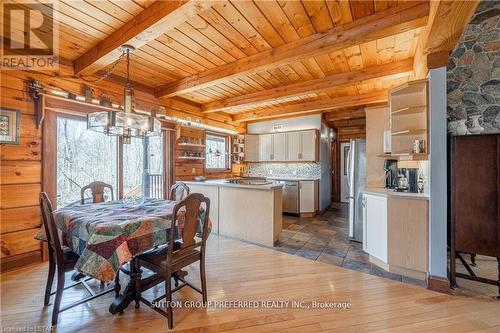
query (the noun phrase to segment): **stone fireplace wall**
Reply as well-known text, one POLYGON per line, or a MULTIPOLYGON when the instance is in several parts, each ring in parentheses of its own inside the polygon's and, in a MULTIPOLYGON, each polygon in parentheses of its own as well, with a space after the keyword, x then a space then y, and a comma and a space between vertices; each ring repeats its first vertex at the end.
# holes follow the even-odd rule
POLYGON ((447 110, 448 120, 469 119, 466 125, 470 125, 470 115, 482 114, 481 126, 485 128, 484 133, 495 133, 500 132, 500 1, 483 0, 479 5, 470 23, 466 28, 450 57, 447 69, 447 82, 448 104, 447 110))

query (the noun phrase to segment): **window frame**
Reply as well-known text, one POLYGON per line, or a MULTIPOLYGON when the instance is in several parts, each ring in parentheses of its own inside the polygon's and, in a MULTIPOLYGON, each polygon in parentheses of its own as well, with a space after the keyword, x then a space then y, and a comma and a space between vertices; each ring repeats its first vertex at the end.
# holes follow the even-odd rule
MULTIPOLYGON (((41 190, 47 193, 53 204, 56 203, 57 187, 57 121, 58 117, 82 121, 86 121, 88 113, 99 111, 103 111, 103 107, 90 104, 83 107, 80 103, 49 95, 42 95, 43 103, 40 111, 43 115, 43 122, 41 128, 42 137, 41 144, 42 181, 41 186, 41 190), (60 108, 56 110, 51 108, 45 107, 45 100, 48 103, 53 101, 60 104, 60 108)), ((162 121, 163 143, 163 199, 168 199, 169 188, 172 183, 174 169, 173 168, 173 152, 172 137, 176 127, 170 123, 162 121)), ((117 187, 116 191, 118 195, 117 199, 123 199, 123 141, 121 137, 117 137, 117 187)), ((36 146, 37 142, 31 143, 36 146)))
POLYGON ((225 149, 226 153, 225 162, 225 166, 222 168, 208 168, 207 165, 207 160, 209 160, 205 157, 204 165, 205 171, 205 172, 210 173, 215 173, 229 171, 231 170, 231 139, 230 135, 225 134, 217 132, 209 131, 205 131, 205 156, 206 155, 208 154, 207 149, 207 136, 213 136, 220 137, 224 138, 225 142, 225 149))

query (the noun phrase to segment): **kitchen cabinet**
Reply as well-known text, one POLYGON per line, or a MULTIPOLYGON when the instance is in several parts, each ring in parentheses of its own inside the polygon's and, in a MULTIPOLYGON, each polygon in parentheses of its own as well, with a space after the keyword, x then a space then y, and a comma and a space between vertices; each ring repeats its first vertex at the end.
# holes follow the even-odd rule
POLYGON ((363 199, 362 203, 363 211, 363 250, 373 256, 387 264, 388 249, 387 244, 387 197, 367 194, 363 194, 363 199))
POLYGON ((301 149, 300 150, 301 142, 301 136, 300 132, 288 132, 290 133, 286 133, 287 139, 287 149, 286 160, 289 161, 295 161, 299 160, 301 149))
POLYGON ((298 131, 253 135, 245 135, 245 160, 252 162, 268 162, 272 161, 279 162, 307 162, 318 161, 319 157, 319 135, 318 130, 311 130, 298 131))
POLYGON ((318 208, 318 181, 314 180, 308 180, 304 181, 299 181, 299 197, 300 199, 299 208, 301 216, 314 216, 318 208))
POLYGON ((259 161, 260 159, 260 146, 259 141, 260 143, 259 135, 245 135, 245 139, 244 148, 245 149, 244 154, 245 161, 259 161))
POLYGON ((285 133, 278 133, 271 135, 273 136, 272 149, 272 160, 279 161, 285 161, 286 159, 286 140, 287 134, 285 133))
POLYGON ((426 272, 428 268, 428 201, 400 198, 388 198, 388 261, 389 265, 422 272, 426 272))
POLYGON ((316 161, 318 156, 317 152, 318 148, 317 139, 317 134, 316 130, 308 130, 306 131, 301 131, 300 134, 301 138, 300 139, 300 147, 299 160, 308 161, 316 161))
POLYGON ((259 156, 260 156, 259 160, 262 161, 271 161, 273 160, 272 156, 273 152, 273 148, 272 144, 273 140, 273 135, 271 134, 263 134, 265 135, 260 135, 260 152, 259 156))

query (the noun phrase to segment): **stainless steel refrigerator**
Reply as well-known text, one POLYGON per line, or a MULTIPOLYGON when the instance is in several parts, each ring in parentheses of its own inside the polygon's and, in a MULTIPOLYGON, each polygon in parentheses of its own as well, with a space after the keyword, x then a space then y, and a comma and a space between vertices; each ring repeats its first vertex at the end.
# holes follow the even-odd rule
POLYGON ((362 242, 363 238, 363 222, 362 199, 362 191, 364 190, 366 182, 366 141, 361 139, 350 140, 350 146, 347 164, 348 168, 347 173, 348 177, 349 197, 349 236, 352 240, 362 242))

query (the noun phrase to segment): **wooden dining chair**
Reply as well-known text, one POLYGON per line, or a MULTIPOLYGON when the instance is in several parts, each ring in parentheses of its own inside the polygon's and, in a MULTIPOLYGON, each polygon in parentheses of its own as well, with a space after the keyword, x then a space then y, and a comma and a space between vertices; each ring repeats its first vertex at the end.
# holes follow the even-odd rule
POLYGON ((136 299, 136 308, 141 301, 169 319, 168 320, 168 328, 173 329, 173 318, 171 302, 173 293, 186 286, 191 287, 202 295, 203 302, 207 303, 207 293, 205 267, 206 241, 208 234, 210 200, 199 193, 189 194, 184 200, 179 202, 174 206, 172 218, 172 225, 170 230, 178 230, 178 218, 180 212, 185 215, 184 220, 184 224, 177 239, 174 239, 174 232, 170 232, 168 246, 163 248, 140 255, 137 259, 137 268, 145 267, 154 272, 164 277, 166 294, 150 302, 143 298, 139 293, 136 299), (177 276, 183 283, 172 289, 172 278, 173 274, 180 271, 185 267, 194 263, 199 261, 200 267, 201 289, 190 284, 181 276, 177 276), (198 216, 203 204, 205 212, 201 234, 198 231, 198 216), (153 305, 164 298, 166 298, 167 303, 167 312, 153 305))
POLYGON ((99 181, 95 181, 81 188, 81 204, 85 204, 85 192, 89 189, 91 190, 92 198, 92 203, 100 203, 105 201, 104 193, 105 189, 109 189, 109 190, 111 194, 111 200, 114 200, 114 196, 113 187, 110 185, 106 183, 99 181))
POLYGON ((53 212, 52 205, 47 193, 43 192, 40 195, 40 200, 41 216, 48 246, 49 268, 44 299, 44 306, 48 305, 51 296, 55 294, 55 298, 52 313, 52 326, 57 325, 58 317, 59 313, 96 298, 114 290, 114 288, 95 293, 86 282, 92 278, 84 278, 75 283, 65 287, 65 273, 73 270, 79 258, 79 256, 69 248, 62 244, 52 213, 53 212), (63 291, 80 284, 82 284, 90 294, 90 296, 71 304, 61 308, 61 302, 63 291), (55 292, 51 292, 54 278, 57 270, 57 284, 55 292))
POLYGON ((177 182, 171 187, 170 192, 169 200, 176 201, 180 201, 184 199, 188 196, 190 191, 188 186, 185 183, 181 182, 177 182))

